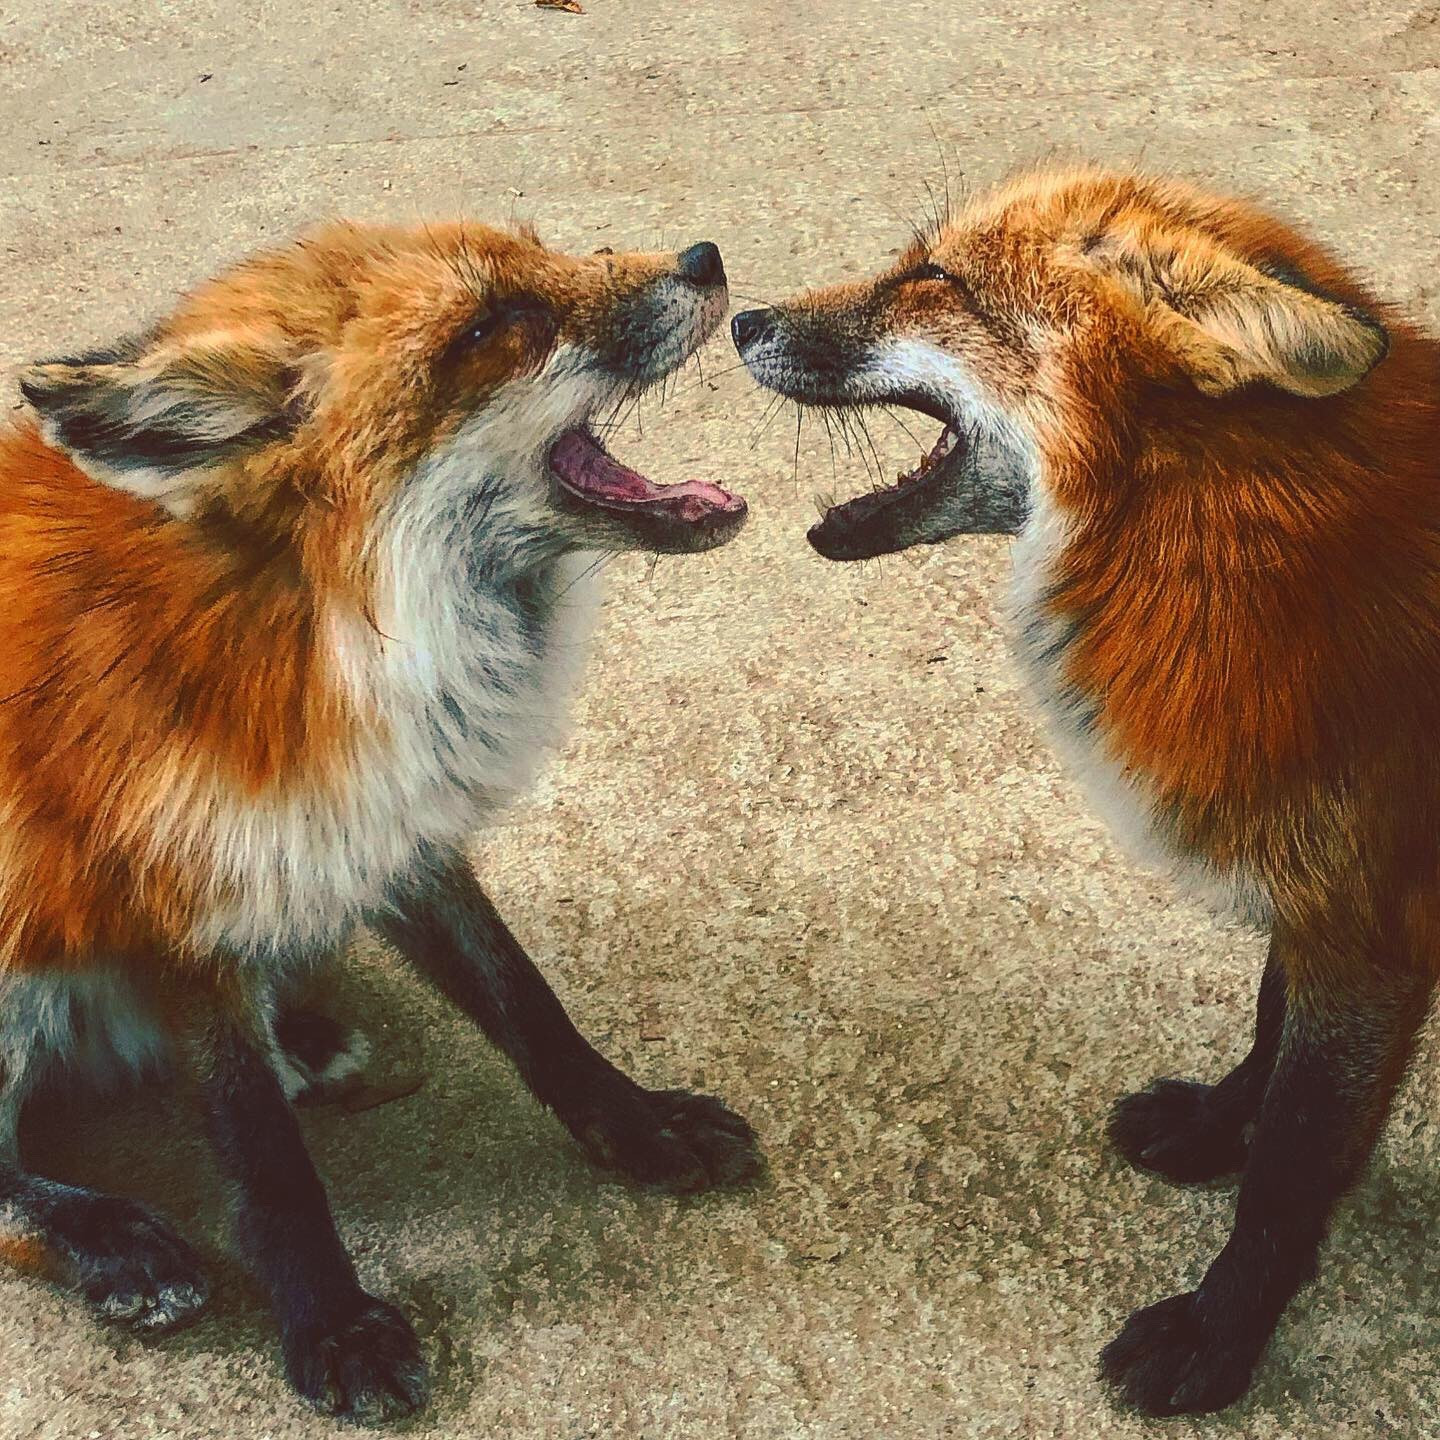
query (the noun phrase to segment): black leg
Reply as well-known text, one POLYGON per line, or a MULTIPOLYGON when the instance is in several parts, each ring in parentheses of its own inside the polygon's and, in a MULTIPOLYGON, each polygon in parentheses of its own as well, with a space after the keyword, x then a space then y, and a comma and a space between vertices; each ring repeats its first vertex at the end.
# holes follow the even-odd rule
POLYGON ((1362 1171, 1411 1051, 1431 987, 1429 979, 1376 966, 1349 985, 1336 978, 1346 972, 1327 967, 1321 979, 1286 945, 1280 956, 1289 976, 1288 1002, 1278 1058, 1260 1113, 1239 1195, 1233 1234, 1197 1289, 1135 1312, 1101 1356, 1101 1372, 1122 1400, 1152 1416, 1218 1410, 1241 1396, 1285 1306, 1311 1274, 1335 1204, 1362 1171))
POLYGON ((554 1111, 594 1162, 647 1184, 678 1192, 746 1182, 756 1176, 761 1164, 752 1128, 715 1098, 678 1091, 646 1091, 602 1057, 575 1029, 560 1003, 485 896, 463 856, 453 851, 426 851, 409 877, 393 887, 388 908, 373 918, 377 929, 482 1029, 515 1064, 534 1094, 554 1111))
POLYGON ((325 1192, 306 1151, 295 1117, 268 1060, 265 1046, 253 1039, 249 1026, 226 1019, 218 1022, 209 1040, 204 1090, 209 1128, 222 1172, 233 1188, 237 1237, 244 1256, 267 1294, 280 1328, 288 1377, 297 1391, 321 1411, 360 1421, 388 1420, 412 1413, 426 1398, 425 1369, 413 1331, 398 1309, 362 1291, 333 1223, 325 1192))
POLYGON ((1242 1170, 1246 1161, 1245 1131, 1259 1112, 1275 1062, 1285 1021, 1285 978, 1273 942, 1259 989, 1254 1042, 1245 1060, 1215 1085, 1174 1079, 1157 1079, 1147 1089, 1121 1097, 1112 1110, 1107 1130, 1113 1145, 1135 1166, 1155 1172, 1176 1183, 1201 1182, 1242 1170))

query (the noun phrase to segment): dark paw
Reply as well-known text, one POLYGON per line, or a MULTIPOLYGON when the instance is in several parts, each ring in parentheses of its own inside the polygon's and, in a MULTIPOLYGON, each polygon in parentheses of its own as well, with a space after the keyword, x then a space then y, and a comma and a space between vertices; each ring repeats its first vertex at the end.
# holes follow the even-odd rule
POLYGON ((101 1319, 155 1334, 193 1320, 208 1299, 209 1286, 194 1250, 166 1224, 145 1207, 129 1201, 77 1190, 56 1203, 50 1213, 47 1239, 67 1283, 87 1300, 101 1319))
POLYGON ((573 1127, 578 1140, 593 1163, 622 1174, 640 1184, 674 1193, 692 1193, 713 1188, 737 1187, 756 1179, 764 1165, 755 1134, 749 1123, 714 1097, 679 1091, 636 1091, 573 1127))
POLYGON ((1100 1375, 1122 1403, 1150 1416, 1204 1413, 1223 1409, 1244 1395, 1263 1345, 1245 1341, 1243 1329, 1202 1326, 1197 1315, 1194 1292, 1175 1296, 1133 1313, 1120 1332, 1100 1354, 1100 1375))
POLYGON ((281 1012, 275 1023, 275 1037, 280 1050, 276 1071, 288 1098, 299 1105, 341 1097, 358 1086, 371 1049, 365 1036, 320 1011, 292 1007, 281 1012))
POLYGON ((414 1331, 399 1309, 362 1293, 352 1314, 327 1328, 292 1333, 285 1341, 286 1371, 291 1384, 301 1396, 320 1412, 362 1424, 376 1424, 400 1419, 420 1409, 428 1395, 427 1370, 414 1331))
POLYGON ((1146 1090, 1122 1096, 1112 1108, 1107 1128, 1112 1143, 1132 1165, 1154 1172, 1176 1183, 1198 1183, 1243 1170, 1247 1159, 1242 1126, 1216 1110, 1211 1100, 1212 1087, 1195 1082, 1168 1079, 1154 1081, 1146 1090))

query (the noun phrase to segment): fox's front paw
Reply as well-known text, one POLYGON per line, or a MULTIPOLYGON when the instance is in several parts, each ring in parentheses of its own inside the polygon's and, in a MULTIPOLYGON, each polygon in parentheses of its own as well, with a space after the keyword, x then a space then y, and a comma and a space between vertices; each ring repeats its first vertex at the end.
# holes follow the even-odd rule
POLYGON ((1212 1101, 1213 1087, 1190 1081, 1163 1079, 1154 1081, 1147 1089, 1120 1097, 1112 1109, 1107 1128, 1112 1144, 1132 1164, 1180 1184, 1198 1183, 1244 1170, 1247 1155, 1242 1123, 1217 1108, 1212 1101))
POLYGON ((741 1186, 757 1178, 763 1167, 763 1159, 753 1127, 715 1097, 678 1090, 652 1091, 636 1090, 571 1126, 587 1156, 598 1166, 621 1173, 636 1183, 674 1193, 692 1193, 713 1188, 741 1186))
POLYGON ((363 1293, 357 1297, 355 1309, 335 1323, 295 1330, 285 1338, 286 1371, 291 1384, 306 1401, 323 1413, 362 1424, 374 1424, 397 1420, 413 1413, 426 1402, 429 1387, 426 1367, 413 1328, 397 1308, 363 1293))
POLYGON ((208 1283, 195 1252, 164 1220, 136 1202, 85 1191, 63 1192, 52 1205, 45 1242, 61 1278, 86 1298, 100 1319, 144 1332, 156 1333, 186 1324, 198 1314, 208 1299, 208 1283))
POLYGON ((1264 1347, 1243 1324, 1218 1327, 1202 1323, 1194 1292, 1174 1296, 1133 1313, 1120 1332, 1100 1354, 1100 1375, 1121 1402, 1149 1416, 1205 1413, 1222 1409, 1240 1398, 1249 1386, 1253 1369, 1264 1347))

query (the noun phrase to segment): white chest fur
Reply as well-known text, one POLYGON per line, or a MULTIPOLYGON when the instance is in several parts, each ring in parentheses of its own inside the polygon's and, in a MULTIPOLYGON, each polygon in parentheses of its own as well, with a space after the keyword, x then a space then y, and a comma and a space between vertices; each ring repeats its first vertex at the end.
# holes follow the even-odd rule
POLYGON ((330 616, 330 651, 340 684, 360 713, 372 717, 350 752, 337 758, 332 772, 302 787, 279 787, 255 797, 242 796, 216 778, 198 779, 175 807, 174 830, 202 851, 219 893, 237 897, 215 905, 198 925, 193 941, 201 948, 225 947, 263 960, 280 952, 333 946, 411 858, 419 841, 460 842, 527 788, 549 749, 561 743, 599 598, 591 556, 566 556, 506 584, 479 584, 452 553, 446 573, 422 560, 391 573, 386 602, 372 627, 352 614, 330 616))
POLYGON ((322 656, 334 684, 364 720, 349 752, 304 785, 277 785, 258 796, 241 794, 201 759, 155 830, 158 844, 179 846, 213 878, 217 900, 195 926, 194 944, 236 950, 262 960, 290 951, 332 946, 410 860, 419 841, 460 841, 527 787, 548 748, 560 743, 598 602, 594 556, 556 552, 544 455, 554 435, 595 404, 598 380, 562 350, 541 375, 513 384, 416 465, 375 527, 371 552, 376 584, 374 624, 349 609, 328 614, 322 656))
POLYGON ((1102 729, 1094 724, 1090 701, 1067 682, 1064 672, 1071 625, 1046 600, 1068 537, 1066 522, 1037 484, 1033 488, 1033 508, 1013 551, 1014 575, 1009 606, 1014 650, 1055 749, 1092 806, 1127 852, 1138 862, 1169 873, 1185 891, 1223 913, 1263 927, 1269 922, 1269 900, 1255 877, 1242 871, 1220 872, 1201 857, 1181 850, 1167 835, 1158 814, 1156 797, 1147 788, 1144 777, 1112 754, 1102 729))

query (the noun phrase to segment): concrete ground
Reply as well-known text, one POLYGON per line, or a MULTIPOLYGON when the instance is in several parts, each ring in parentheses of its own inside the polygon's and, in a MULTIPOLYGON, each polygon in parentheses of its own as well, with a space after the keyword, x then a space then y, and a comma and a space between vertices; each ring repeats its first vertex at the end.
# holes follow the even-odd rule
MULTIPOLYGON (((1053 762, 1026 712, 996 621, 1007 546, 978 540, 864 569, 826 566, 803 543, 813 490, 862 488, 859 458, 832 463, 821 430, 774 420, 718 341, 698 382, 618 445, 665 477, 708 476, 746 490, 756 518, 735 546, 703 560, 617 563, 575 740, 510 827, 479 840, 482 874, 587 1031, 643 1079, 714 1087, 757 1123, 774 1170, 762 1192, 680 1205, 600 1182, 487 1047, 371 944, 352 957, 350 998, 377 1042, 377 1074, 424 1071, 421 1093, 366 1113, 313 1112, 305 1125, 365 1279, 417 1316, 438 1375, 436 1403, 406 1434, 577 1440, 581 1437, 1363 1437, 1437 1434, 1439 1303, 1434 1045, 1409 1086, 1371 1174, 1341 1217, 1320 1279, 1283 1325, 1251 1397, 1225 1417, 1153 1426, 1111 1411, 1091 1374, 1096 1351, 1132 1307, 1192 1283, 1225 1236, 1233 1199, 1227 1190, 1173 1191, 1123 1168, 1105 1148, 1100 1122, 1112 1097, 1158 1072, 1215 1075, 1242 1053, 1262 944, 1193 910, 1118 855, 1053 762)), ((221 262, 321 215, 531 217, 556 245, 720 242, 738 295, 763 298, 874 267, 901 242, 945 156, 974 183, 1056 151, 1175 168, 1258 193, 1310 222, 1415 312, 1436 317, 1440 10, 1411 0, 1181 0, 1168 6, 745 0, 589 1, 579 17, 512 0, 357 0, 335 8, 252 0, 12 0, 1 20, 0 364, 107 340, 221 262)), ((162 1093, 114 1119, 52 1125, 50 1166, 159 1203, 210 1252, 220 1284, 211 1318, 154 1347, 103 1331, 37 1283, 0 1279, 0 1436, 5 1440, 330 1436, 336 1427, 297 1408, 277 1375, 272 1334, 253 1292, 225 1253, 218 1189, 185 1115, 162 1093)), ((881 421, 875 440, 897 469, 914 447, 881 421)))

